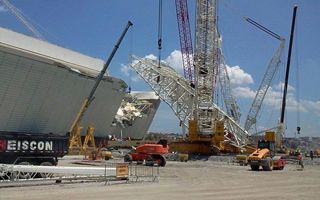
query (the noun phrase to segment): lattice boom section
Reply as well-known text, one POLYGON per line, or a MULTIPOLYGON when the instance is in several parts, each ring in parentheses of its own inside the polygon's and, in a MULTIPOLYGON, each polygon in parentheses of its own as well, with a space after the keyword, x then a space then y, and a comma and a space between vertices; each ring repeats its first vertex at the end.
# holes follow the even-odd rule
MULTIPOLYGON (((187 127, 187 123, 192 117, 193 106, 195 105, 194 99, 195 95, 195 90, 191 87, 190 87, 188 82, 169 66, 164 63, 161 63, 161 67, 159 69, 157 61, 145 58, 140 58, 134 57, 135 60, 131 66, 151 87, 159 96, 160 98, 168 104, 182 123, 187 127)), ((212 104, 211 106, 207 106, 203 108, 203 112, 207 112, 211 110, 210 114, 211 118, 210 121, 213 121, 213 119, 224 120, 225 122, 225 140, 230 143, 237 146, 242 146, 247 144, 247 140, 248 134, 243 128, 216 105, 212 104)), ((213 130, 211 123, 206 125, 208 126, 202 125, 209 129, 213 130)))
POLYGON ((191 119, 192 112, 192 108, 194 104, 194 96, 195 92, 193 88, 190 87, 188 82, 182 77, 178 74, 169 66, 162 62, 160 69, 158 66, 158 62, 154 60, 146 58, 139 59, 136 57, 134 57, 135 60, 131 66, 150 86, 162 100, 166 102, 171 108, 182 123, 187 127, 187 123, 189 119, 191 119))

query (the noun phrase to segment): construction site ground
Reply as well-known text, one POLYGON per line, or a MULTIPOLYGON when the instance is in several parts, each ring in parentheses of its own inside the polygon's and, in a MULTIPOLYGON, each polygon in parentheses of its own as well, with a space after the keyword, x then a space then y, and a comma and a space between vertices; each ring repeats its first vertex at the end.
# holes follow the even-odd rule
MULTIPOLYGON (((5 188, 0 188, 0 200, 53 200, 62 199, 67 200, 71 199, 84 200, 116 199, 136 200, 147 199, 151 200, 168 199, 211 199, 219 200, 226 199, 280 199, 285 200, 300 199, 319 199, 320 195, 320 166, 317 161, 311 161, 301 170, 300 166, 294 164, 290 164, 282 171, 251 171, 249 166, 241 166, 231 163, 223 161, 218 161, 210 160, 198 160, 185 162, 169 161, 165 167, 160 168, 160 178, 158 182, 143 182, 107 185, 103 182, 60 184, 5 188)), ((70 157, 66 159, 61 160, 60 165, 74 165, 75 158, 70 157)))

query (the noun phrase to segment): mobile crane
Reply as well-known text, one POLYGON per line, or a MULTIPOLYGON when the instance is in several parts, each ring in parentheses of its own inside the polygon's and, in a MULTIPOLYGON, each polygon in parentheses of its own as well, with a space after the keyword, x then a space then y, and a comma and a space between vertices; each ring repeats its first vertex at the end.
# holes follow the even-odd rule
MULTIPOLYGON (((86 111, 91 103, 94 99, 94 94, 106 71, 111 61, 123 39, 128 29, 134 24, 130 21, 129 20, 125 28, 113 49, 108 59, 104 65, 96 80, 95 84, 92 89, 89 95, 84 101, 75 119, 72 124, 71 128, 70 129, 69 150, 70 151, 77 150, 75 151, 82 150, 81 134, 80 132, 81 130, 80 123, 86 111)), ((93 133, 94 128, 90 127, 89 126, 89 130, 87 133, 88 137, 86 138, 91 138, 91 142, 94 138, 93 133)))
MULTIPOLYGON (((281 156, 275 156, 277 149, 279 149, 283 139, 283 129, 280 127, 283 127, 285 110, 286 104, 286 97, 288 82, 291 54, 293 39, 295 23, 297 7, 296 4, 294 7, 290 38, 289 49, 288 54, 286 71, 285 78, 285 84, 282 102, 281 115, 279 128, 277 133, 273 132, 266 132, 265 139, 258 142, 258 147, 256 151, 249 155, 248 160, 248 164, 250 165, 251 169, 255 171, 259 170, 259 167, 262 166, 263 170, 271 171, 273 169, 277 169, 282 170, 286 163, 285 159, 281 156)), ((303 169, 303 163, 300 155, 298 161, 303 169)))
POLYGON ((255 21, 247 17, 246 16, 245 20, 263 31, 268 34, 280 41, 280 43, 278 48, 269 63, 268 66, 258 90, 257 91, 254 99, 251 106, 244 125, 245 130, 249 131, 256 122, 256 119, 258 115, 263 101, 272 81, 275 74, 279 67, 281 60, 280 60, 284 47, 285 43, 285 39, 277 34, 268 29, 255 21))

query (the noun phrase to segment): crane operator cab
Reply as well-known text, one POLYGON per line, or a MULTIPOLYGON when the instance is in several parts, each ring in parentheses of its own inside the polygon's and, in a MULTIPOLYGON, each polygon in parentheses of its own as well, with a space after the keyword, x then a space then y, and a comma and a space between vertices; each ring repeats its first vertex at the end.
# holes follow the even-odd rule
POLYGON ((269 156, 272 157, 275 155, 275 146, 274 142, 265 140, 259 140, 258 143, 258 149, 268 149, 269 151, 269 156))

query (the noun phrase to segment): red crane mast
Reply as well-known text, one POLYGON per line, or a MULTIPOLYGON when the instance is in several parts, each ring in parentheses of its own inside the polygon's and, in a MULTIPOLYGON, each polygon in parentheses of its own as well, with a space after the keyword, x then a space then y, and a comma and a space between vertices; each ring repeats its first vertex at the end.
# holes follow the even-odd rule
POLYGON ((194 68, 193 51, 191 35, 189 19, 187 3, 187 0, 175 0, 177 17, 178 26, 180 42, 182 58, 185 78, 189 80, 190 84, 194 85, 195 81, 194 72, 194 68))

